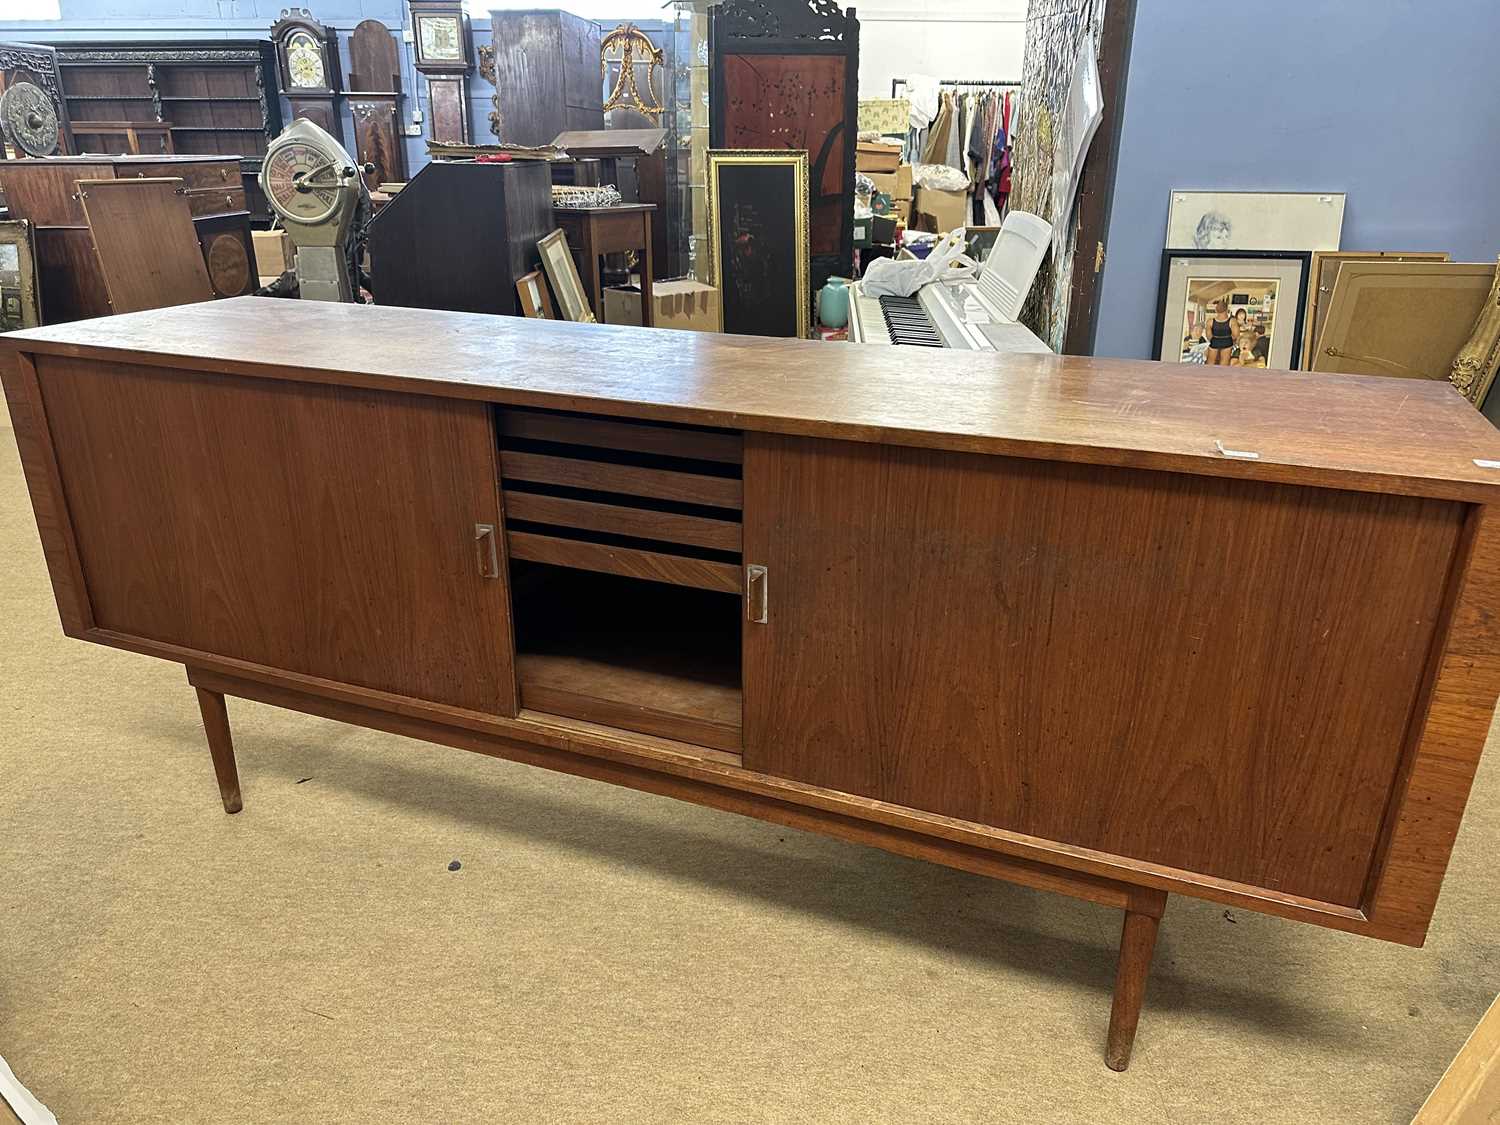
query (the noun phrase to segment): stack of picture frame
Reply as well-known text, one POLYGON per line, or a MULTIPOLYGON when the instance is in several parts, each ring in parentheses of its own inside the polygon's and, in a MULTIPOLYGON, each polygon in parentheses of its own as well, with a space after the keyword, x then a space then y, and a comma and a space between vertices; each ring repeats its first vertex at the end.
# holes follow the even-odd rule
POLYGON ((1495 263, 1454 263, 1446 251, 1341 251, 1344 194, 1172 191, 1160 281, 1154 349, 1158 359, 1169 362, 1448 380, 1481 410, 1500 369, 1500 272, 1495 263))
POLYGON ((1154 350, 1159 360, 1215 366, 1296 369, 1302 360, 1305 314, 1314 253, 1339 250, 1346 197, 1343 193, 1172 191, 1170 201, 1166 247, 1163 253, 1154 350))

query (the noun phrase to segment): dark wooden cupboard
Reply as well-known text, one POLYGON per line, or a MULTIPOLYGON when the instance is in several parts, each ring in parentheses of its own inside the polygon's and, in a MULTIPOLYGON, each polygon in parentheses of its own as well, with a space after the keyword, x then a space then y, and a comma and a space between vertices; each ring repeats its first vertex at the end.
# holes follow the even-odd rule
POLYGON ((68 43, 56 48, 62 87, 71 120, 77 122, 80 143, 73 151, 108 154, 129 153, 128 139, 121 134, 87 136, 89 121, 161 123, 168 125, 172 153, 205 156, 231 156, 239 159, 247 206, 255 220, 269 222, 270 212, 256 181, 269 140, 282 130, 274 47, 269 41, 201 41, 68 43))
POLYGON ((5 338, 4 384, 63 627, 71 635, 184 663, 197 691, 226 810, 242 803, 222 696, 242 697, 697 802, 1084 899, 1124 912, 1106 1061, 1121 1070, 1127 1062, 1166 895, 1183 894, 1395 942, 1424 941, 1500 689, 1500 436, 1450 387, 1373 378, 1257 371, 1225 376, 1159 363, 1034 356, 875 355, 813 341, 769 341, 468 314, 243 298, 26 331, 5 338))
POLYGON ((536 146, 550 144, 559 133, 569 130, 599 130, 604 128, 602 79, 599 58, 601 31, 599 24, 559 10, 492 11, 491 17, 498 138, 503 143, 536 146))

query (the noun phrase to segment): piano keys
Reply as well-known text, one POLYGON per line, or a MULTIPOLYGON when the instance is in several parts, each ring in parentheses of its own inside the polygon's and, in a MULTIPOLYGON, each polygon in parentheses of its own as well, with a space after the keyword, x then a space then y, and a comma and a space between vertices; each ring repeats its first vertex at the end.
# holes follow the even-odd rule
POLYGON ((983 271, 978 280, 929 283, 911 297, 871 296, 865 293, 861 282, 851 285, 848 342, 1017 352, 1050 353, 1051 349, 1029 329, 1011 319, 1001 311, 1002 283, 997 273, 986 280, 991 271, 983 271))

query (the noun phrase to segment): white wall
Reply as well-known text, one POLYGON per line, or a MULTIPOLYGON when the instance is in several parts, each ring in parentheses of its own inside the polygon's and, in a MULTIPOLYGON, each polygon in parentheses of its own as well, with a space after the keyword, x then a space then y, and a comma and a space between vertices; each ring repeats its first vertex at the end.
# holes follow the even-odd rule
MULTIPOLYGON (((891 97, 891 79, 921 72, 937 78, 1020 80, 1028 0, 840 0, 846 7, 852 3, 861 22, 859 93, 862 98, 891 97)), ((484 20, 490 8, 541 8, 553 3, 571 13, 610 25, 630 19, 669 19, 671 10, 661 8, 659 0, 465 0, 474 18, 484 20)))
POLYGON ((936 78, 1020 80, 1024 46, 1027 0, 853 0, 861 26, 859 78, 860 98, 890 98, 891 80, 919 72, 936 78))

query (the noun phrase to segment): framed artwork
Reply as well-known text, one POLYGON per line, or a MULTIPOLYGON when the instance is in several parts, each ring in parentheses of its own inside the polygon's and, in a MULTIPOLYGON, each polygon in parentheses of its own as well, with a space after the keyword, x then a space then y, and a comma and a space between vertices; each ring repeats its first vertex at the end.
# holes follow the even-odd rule
POLYGON ((1299 358, 1305 290, 1309 279, 1309 252, 1223 252, 1207 256, 1167 249, 1163 254, 1158 306, 1155 351, 1160 361, 1235 367, 1294 369, 1299 358))
POLYGON ((721 290, 724 332, 775 337, 806 337, 810 327, 808 154, 781 150, 708 150, 706 203, 709 220, 709 267, 711 282, 721 290))
POLYGON ((1216 254, 1226 250, 1296 251, 1335 250, 1339 249, 1346 196, 1341 193, 1251 192, 1171 191, 1166 244, 1167 248, 1216 254))
POLYGON ((32 225, 28 220, 0 221, 0 333, 41 326, 41 314, 32 225))
POLYGON ((564 233, 560 228, 539 239, 538 244, 542 265, 566 320, 578 322, 595 323, 596 319, 592 311, 564 233))
POLYGON ((1311 369, 1313 354, 1326 316, 1328 299, 1332 292, 1338 273, 1344 262, 1368 260, 1411 261, 1430 260, 1449 261, 1451 256, 1445 252, 1339 251, 1317 251, 1312 254, 1310 275, 1305 312, 1301 369, 1311 369))
POLYGON ((516 286, 523 315, 528 318, 547 319, 556 319, 554 309, 542 271, 534 270, 518 279, 516 286))
POLYGON ((1469 341, 1493 285, 1496 263, 1468 263, 1376 260, 1343 262, 1328 301, 1328 310, 1310 369, 1314 371, 1442 380, 1449 379, 1456 359, 1469 341))

